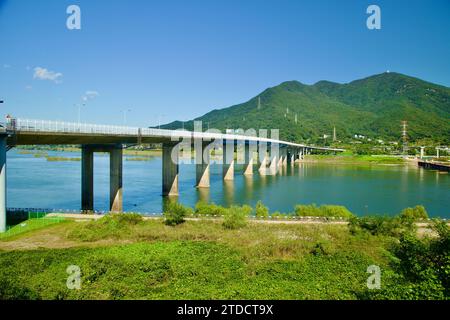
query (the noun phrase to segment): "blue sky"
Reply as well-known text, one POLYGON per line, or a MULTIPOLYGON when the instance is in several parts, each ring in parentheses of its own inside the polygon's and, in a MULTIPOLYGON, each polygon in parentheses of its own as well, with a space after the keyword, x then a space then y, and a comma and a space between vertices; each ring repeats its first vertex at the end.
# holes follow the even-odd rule
POLYGON ((414 76, 450 87, 450 0, 421 1, 407 0, 290 1, 286 0, 185 0, 181 1, 63 0, 30 1, 24 0, 0 0, 0 98, 6 101, 0 108, 1 117, 8 113, 24 118, 77 121, 77 105, 87 100, 81 114, 82 121, 93 123, 123 124, 122 110, 131 109, 127 114, 127 124, 140 126, 155 125, 178 119, 187 120, 210 111, 246 101, 268 87, 291 79, 310 84, 323 79, 339 82, 346 82, 389 70, 414 76), (71 3, 81 7, 81 30, 67 30, 66 25, 66 9, 71 3), (381 30, 368 30, 366 26, 366 9, 371 3, 381 7, 381 30))

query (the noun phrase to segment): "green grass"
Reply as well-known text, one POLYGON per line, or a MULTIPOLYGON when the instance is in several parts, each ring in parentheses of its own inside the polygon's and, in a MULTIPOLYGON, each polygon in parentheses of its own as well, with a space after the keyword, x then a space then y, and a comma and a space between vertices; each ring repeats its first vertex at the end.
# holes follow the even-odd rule
POLYGON ((382 155, 359 155, 348 154, 344 155, 338 155, 334 156, 326 155, 309 155, 305 157, 306 161, 327 163, 346 164, 404 164, 405 162, 402 158, 398 157, 394 157, 382 155))
MULTIPOLYGON (((341 224, 276 224, 247 221, 236 228, 231 228, 225 224, 223 219, 207 219, 189 220, 175 226, 166 225, 163 218, 144 220, 138 214, 111 214, 100 219, 87 222, 68 220, 58 225, 40 225, 33 229, 31 225, 45 219, 32 219, 26 222, 30 225, 29 232, 18 234, 6 240, 0 241, 0 299, 335 299, 388 298, 405 297, 400 289, 416 286, 412 295, 406 297, 426 297, 428 290, 439 287, 440 283, 433 280, 417 283, 401 275, 390 248, 397 245, 401 238, 391 232, 371 232, 376 226, 367 228, 365 223, 359 223, 357 230, 341 224), (367 267, 371 265, 378 265, 387 279, 378 295, 368 291, 366 284, 368 276, 367 267), (81 269, 81 290, 69 290, 66 286, 67 268, 73 264, 81 269), (31 243, 39 243, 39 250, 34 246, 26 247, 31 243)), ((433 261, 447 268, 444 260, 431 254, 430 248, 437 248, 441 255, 448 251, 448 237, 427 246, 414 237, 405 256, 414 258, 413 252, 417 252, 424 256, 423 261, 433 261)), ((234 207, 239 217, 248 215, 250 207, 234 207)), ((430 272, 437 268, 432 264, 426 266, 430 272)), ((441 234, 449 234, 443 224, 441 234)), ((202 203, 197 209, 206 210, 202 203)), ((233 215, 233 209, 224 215, 233 215)), ((242 221, 231 219, 232 223, 242 221)), ((390 219, 393 224, 399 220, 390 219)))
POLYGON ((57 224, 66 220, 60 217, 51 217, 47 218, 45 217, 43 218, 32 218, 24 221, 16 225, 11 227, 5 232, 0 234, 0 240, 10 240, 21 234, 36 230, 42 229, 47 227, 51 225, 57 224))
MULTIPOLYGON (((369 264, 383 262, 362 250, 337 250, 336 246, 330 243, 329 252, 318 255, 312 251, 315 241, 300 250, 296 250, 299 244, 291 239, 279 239, 275 241, 276 235, 267 233, 268 229, 255 226, 257 231, 243 237, 239 244, 239 239, 232 240, 242 232, 227 231, 211 222, 191 222, 183 224, 184 232, 172 227, 166 227, 159 221, 152 221, 135 226, 142 229, 153 230, 157 229, 164 234, 147 232, 148 237, 158 237, 153 241, 140 241, 132 244, 90 248, 46 249, 26 251, 0 252, 0 298, 5 299, 22 295, 26 298, 38 299, 344 299, 357 299, 357 293, 365 290, 366 269, 369 264), (216 229, 215 237, 229 233, 224 240, 188 239, 189 223, 206 230, 216 229), (66 268, 70 265, 78 265, 82 273, 81 290, 70 290, 66 288, 67 273, 66 268), (256 233, 261 237, 263 229, 271 241, 264 241, 264 247, 254 243, 256 233), (176 232, 181 239, 177 239, 176 232)), ((295 232, 295 228, 287 228, 287 232, 295 232)), ((279 232, 281 228, 275 228, 273 232, 279 232)))

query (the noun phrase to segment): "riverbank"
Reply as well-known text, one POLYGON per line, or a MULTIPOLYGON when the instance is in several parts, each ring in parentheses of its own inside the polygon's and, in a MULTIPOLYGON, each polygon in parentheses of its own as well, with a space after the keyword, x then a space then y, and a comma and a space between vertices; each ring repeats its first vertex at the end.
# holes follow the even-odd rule
MULTIPOLYGON (((167 226, 159 219, 137 220, 133 217, 126 219, 103 218, 94 221, 75 219, 69 219, 8 239, 0 240, 0 299, 47 299, 365 299, 378 298, 367 289, 367 266, 376 265, 383 271, 383 288, 402 285, 405 280, 394 278, 396 282, 392 281, 392 275, 397 274, 386 251, 399 240, 391 235, 351 231, 347 225, 330 223, 306 224, 250 223, 240 229, 225 229, 220 221, 208 219, 189 220, 175 227, 167 226), (81 274, 81 289, 71 291, 66 285, 68 274, 66 270, 69 265, 79 266, 81 274)), ((408 289, 402 298, 407 298, 408 289)))
POLYGON ((343 155, 308 155, 302 160, 299 161, 302 163, 314 163, 337 164, 346 164, 359 165, 363 164, 378 165, 401 165, 409 163, 401 156, 375 155, 354 155, 347 154, 343 155))

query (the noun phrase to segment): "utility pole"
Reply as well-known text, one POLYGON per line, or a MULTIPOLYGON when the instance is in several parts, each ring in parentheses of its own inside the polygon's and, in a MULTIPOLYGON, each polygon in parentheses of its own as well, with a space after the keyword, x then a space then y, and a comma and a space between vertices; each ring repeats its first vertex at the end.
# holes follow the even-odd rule
POLYGON ((403 120, 405 121, 400 122, 402 123, 402 131, 403 149, 403 154, 407 154, 408 147, 407 144, 408 140, 407 133, 407 121, 403 120))

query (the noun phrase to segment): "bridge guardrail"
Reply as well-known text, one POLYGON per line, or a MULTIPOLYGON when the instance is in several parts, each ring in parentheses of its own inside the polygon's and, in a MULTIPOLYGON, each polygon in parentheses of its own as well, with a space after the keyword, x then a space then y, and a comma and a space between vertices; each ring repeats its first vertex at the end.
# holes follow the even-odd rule
POLYGON ((148 128, 143 128, 123 126, 107 125, 67 122, 45 120, 19 119, 11 119, 6 123, 5 127, 17 132, 36 132, 59 133, 101 134, 129 135, 133 136, 152 137, 157 136, 169 138, 183 138, 215 140, 219 139, 224 140, 233 140, 265 142, 269 144, 275 144, 298 147, 304 147, 322 150, 343 151, 343 149, 338 149, 322 147, 308 146, 301 144, 268 138, 249 135, 232 134, 226 133, 202 132, 182 130, 175 130, 148 128), (11 124, 15 127, 11 129, 11 124))

